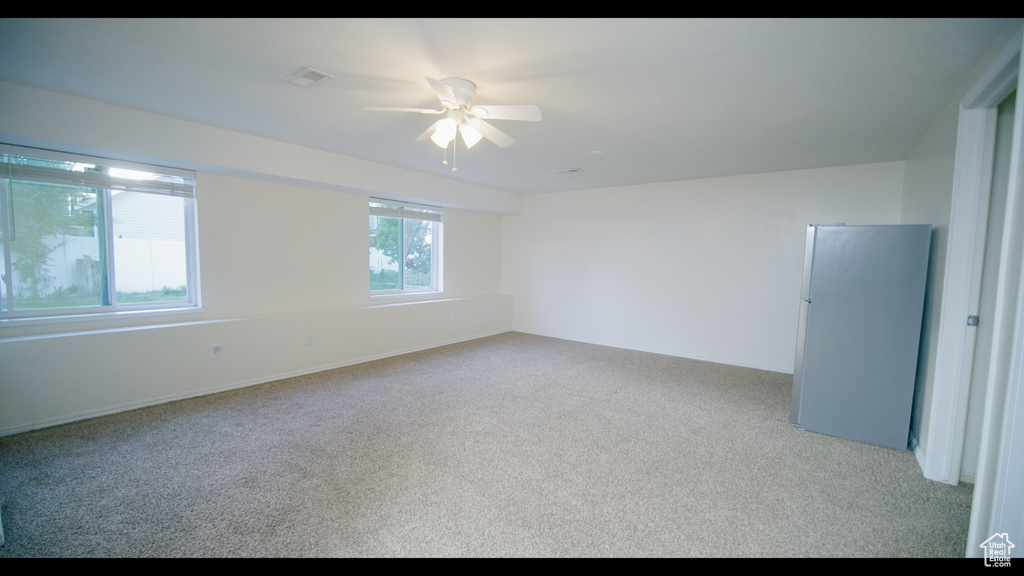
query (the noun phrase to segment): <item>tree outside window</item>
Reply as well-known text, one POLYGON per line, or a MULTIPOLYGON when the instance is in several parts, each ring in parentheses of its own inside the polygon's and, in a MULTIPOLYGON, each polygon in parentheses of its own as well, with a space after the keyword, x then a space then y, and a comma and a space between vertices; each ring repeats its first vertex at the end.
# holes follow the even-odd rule
POLYGON ((370 288, 372 293, 415 291, 433 291, 438 289, 436 242, 440 232, 440 221, 424 219, 423 213, 412 210, 405 212, 394 206, 371 203, 370 228, 370 288))

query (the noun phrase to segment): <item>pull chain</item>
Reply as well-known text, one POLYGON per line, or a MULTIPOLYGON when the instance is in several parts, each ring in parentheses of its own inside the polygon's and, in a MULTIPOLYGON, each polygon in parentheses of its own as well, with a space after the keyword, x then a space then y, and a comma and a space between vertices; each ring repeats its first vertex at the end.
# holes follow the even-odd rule
MULTIPOLYGON (((453 155, 453 161, 452 171, 457 171, 456 160, 457 136, 450 141, 452 145, 453 155)), ((447 154, 448 146, 446 144, 443 154, 443 158, 442 165, 448 165, 447 154)))

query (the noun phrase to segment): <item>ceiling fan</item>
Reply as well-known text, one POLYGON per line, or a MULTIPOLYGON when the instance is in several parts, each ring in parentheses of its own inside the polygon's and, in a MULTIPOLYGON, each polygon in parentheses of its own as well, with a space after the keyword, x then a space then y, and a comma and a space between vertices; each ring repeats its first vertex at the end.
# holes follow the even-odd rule
POLYGON ((436 94, 442 106, 441 110, 413 108, 363 107, 369 111, 384 111, 413 112, 434 115, 445 114, 445 118, 440 119, 417 137, 417 141, 429 139, 447 151, 448 144, 455 140, 457 133, 461 135, 467 148, 471 148, 484 137, 500 147, 507 147, 516 141, 511 137, 485 120, 502 120, 541 121, 540 108, 534 105, 475 105, 476 85, 471 81, 460 78, 448 78, 440 80, 429 77, 425 78, 436 94))

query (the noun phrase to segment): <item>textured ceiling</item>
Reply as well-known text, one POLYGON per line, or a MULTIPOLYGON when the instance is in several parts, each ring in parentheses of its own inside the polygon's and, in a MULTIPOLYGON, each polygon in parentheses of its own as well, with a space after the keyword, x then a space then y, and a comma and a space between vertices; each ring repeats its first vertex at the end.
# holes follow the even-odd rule
POLYGON ((518 193, 534 193, 904 159, 989 46, 1005 19, 126 19, 4 19, 0 21, 0 79, 217 126, 518 193), (485 140, 468 151, 459 144, 456 172, 442 164, 442 150, 429 141, 414 141, 437 117, 413 113, 368 112, 366 106, 439 108, 426 78, 462 77, 477 83, 477 104, 536 104, 544 114, 541 122, 493 121, 494 125, 517 140, 505 149, 485 140), (304 89, 285 82, 285 78, 307 65, 332 76, 304 89))

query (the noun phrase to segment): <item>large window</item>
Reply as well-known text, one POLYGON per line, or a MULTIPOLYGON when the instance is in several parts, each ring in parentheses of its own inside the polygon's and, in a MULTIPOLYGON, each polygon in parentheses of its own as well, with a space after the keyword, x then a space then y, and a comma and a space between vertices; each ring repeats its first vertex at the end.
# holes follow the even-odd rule
POLYGON ((193 172, 49 151, 0 145, 0 275, 0 319, 162 308, 178 308, 198 305, 194 213, 195 181, 193 172))
POLYGON ((369 259, 371 295, 382 294, 441 291, 440 245, 442 226, 442 210, 437 208, 372 199, 369 204, 369 259))

